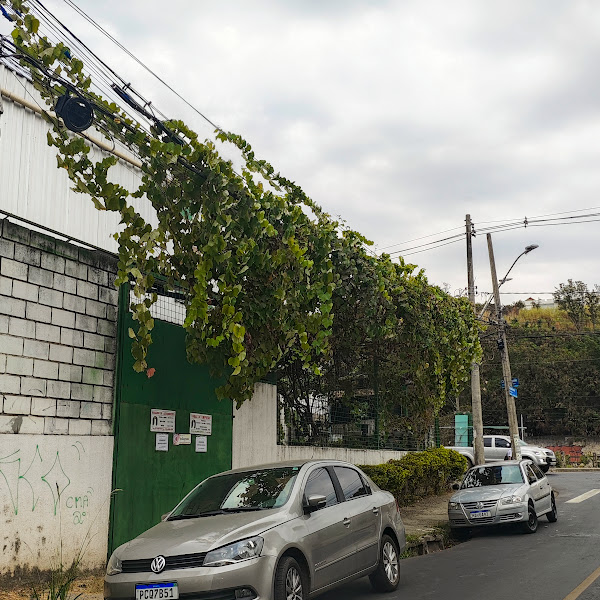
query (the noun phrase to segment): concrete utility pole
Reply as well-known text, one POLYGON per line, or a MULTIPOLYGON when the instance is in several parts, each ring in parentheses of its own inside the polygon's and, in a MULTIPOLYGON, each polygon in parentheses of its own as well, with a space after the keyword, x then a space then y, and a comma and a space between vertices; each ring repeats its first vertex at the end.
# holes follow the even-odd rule
MULTIPOLYGON (((480 381, 480 373, 479 364, 475 361, 471 363, 471 382, 472 404, 473 426, 473 440, 475 464, 484 464, 485 462, 483 439, 483 426, 480 381)), ((472 223, 469 213, 466 218, 467 269, 468 267, 468 296, 473 308, 476 315, 475 300, 475 294, 473 270, 472 243, 472 223)))
MULTIPOLYGON (((512 386, 512 378, 506 337, 504 320, 502 316, 502 311, 499 290, 499 283, 497 278, 491 234, 487 233, 487 239, 489 256, 493 289, 498 323, 498 329, 499 335, 498 344, 501 354, 504 384, 504 388, 512 449, 512 457, 517 460, 521 460, 521 448, 519 442, 519 431, 514 398, 510 393, 512 386)), ((508 275, 520 257, 528 253, 538 247, 537 245, 530 245, 517 257, 500 283, 500 285, 507 280, 508 275)))

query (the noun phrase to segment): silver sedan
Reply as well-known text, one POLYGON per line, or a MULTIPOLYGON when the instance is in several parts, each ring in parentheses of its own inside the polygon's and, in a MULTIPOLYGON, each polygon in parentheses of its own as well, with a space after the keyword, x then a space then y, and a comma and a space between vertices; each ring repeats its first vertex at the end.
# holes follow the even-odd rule
POLYGON ((533 533, 537 530, 538 517, 545 514, 550 522, 555 522, 558 518, 554 492, 545 474, 529 459, 519 461, 505 461, 476 466, 467 471, 460 486, 456 485, 457 492, 449 499, 448 510, 450 526, 457 533, 464 535, 470 528, 509 523, 520 523, 524 532, 533 533))
POLYGON ((399 557, 406 544, 404 528, 394 496, 378 488, 358 467, 339 461, 313 461, 265 465, 229 471, 209 478, 199 484, 157 525, 116 549, 109 560, 104 587, 105 598, 143 600, 189 598, 303 600, 353 579, 368 575, 375 590, 389 592, 397 588, 400 576, 399 557))

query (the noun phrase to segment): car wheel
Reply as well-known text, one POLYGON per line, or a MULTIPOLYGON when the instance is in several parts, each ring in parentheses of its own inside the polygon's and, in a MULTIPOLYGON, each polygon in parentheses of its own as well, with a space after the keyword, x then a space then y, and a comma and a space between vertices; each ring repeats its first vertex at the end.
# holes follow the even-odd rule
POLYGON ((551 511, 547 513, 546 514, 548 521, 552 523, 556 522, 558 518, 558 514, 556 504, 554 493, 552 493, 551 498, 551 511))
POLYGON ((284 556, 279 563, 275 576, 275 583, 274 587, 275 595, 275 600, 306 600, 309 593, 306 574, 297 561, 291 556, 284 556))
POLYGON ((531 534, 537 532, 538 522, 537 515, 533 505, 529 503, 528 508, 528 520, 523 523, 523 532, 531 534))
POLYGON ((380 592, 389 592, 393 591, 398 587, 400 576, 399 556, 397 544, 389 535, 384 534, 381 539, 379 562, 376 570, 369 576, 371 584, 375 591, 380 592))

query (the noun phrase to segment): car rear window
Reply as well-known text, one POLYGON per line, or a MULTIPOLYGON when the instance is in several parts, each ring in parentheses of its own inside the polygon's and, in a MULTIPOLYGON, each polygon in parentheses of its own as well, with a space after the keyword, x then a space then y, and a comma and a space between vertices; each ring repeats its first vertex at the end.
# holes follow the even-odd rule
POLYGON ((345 500, 367 495, 369 492, 358 472, 351 468, 345 467, 341 467, 335 466, 334 470, 340 484, 345 500))

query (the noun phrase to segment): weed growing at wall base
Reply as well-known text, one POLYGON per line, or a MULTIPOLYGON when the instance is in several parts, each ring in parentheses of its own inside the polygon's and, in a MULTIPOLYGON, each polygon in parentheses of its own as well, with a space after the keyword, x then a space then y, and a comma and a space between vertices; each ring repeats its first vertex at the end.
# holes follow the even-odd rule
MULTIPOLYGON (((86 551, 94 537, 91 532, 105 504, 111 498, 113 494, 122 490, 116 489, 111 492, 108 497, 101 506, 96 516, 90 524, 87 531, 77 552, 70 565, 66 567, 63 552, 62 517, 62 510, 59 510, 60 525, 59 529, 60 535, 57 563, 50 571, 49 580, 39 587, 33 586, 31 592, 31 598, 34 600, 76 600, 82 596, 82 592, 74 597, 71 593, 72 587, 80 575, 79 568, 86 551)), ((61 494, 57 484, 58 504, 60 508, 62 506, 60 499, 61 494)))

